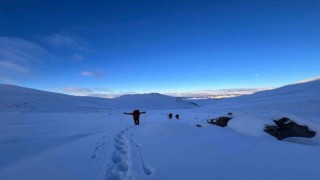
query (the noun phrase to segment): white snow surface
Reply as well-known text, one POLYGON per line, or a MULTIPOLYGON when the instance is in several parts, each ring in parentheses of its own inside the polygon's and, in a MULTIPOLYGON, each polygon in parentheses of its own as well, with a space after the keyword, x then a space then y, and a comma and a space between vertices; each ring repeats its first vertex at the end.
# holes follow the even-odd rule
POLYGON ((313 180, 318 180, 320 176, 320 80, 290 85, 276 89, 239 97, 216 100, 184 100, 158 94, 128 95, 113 99, 106 99, 86 97, 79 97, 47 92, 7 85, 0 85, 0 180, 34 180, 41 179, 64 180, 77 179, 81 180, 150 179, 156 179, 175 180, 179 179, 228 180, 238 179, 249 180, 266 179, 281 180, 285 179, 296 180, 304 179, 313 180), (299 124, 306 125, 318 134, 312 138, 288 138, 280 141, 263 131, 264 126, 268 124, 273 125, 273 121, 286 116, 299 124), (225 128, 206 123, 206 120, 224 115, 231 111, 233 118, 225 128), (134 126, 131 115, 124 115, 123 112, 131 112, 135 109, 148 112, 140 116, 140 126, 134 126), (181 115, 179 120, 166 118, 169 113, 181 115))
POLYGON ((182 109, 195 107, 195 105, 181 99, 156 93, 147 94, 127 95, 112 99, 92 97, 87 97, 73 96, 62 94, 42 91, 28 88, 24 88, 16 86, 0 84, 0 111, 10 112, 14 111, 15 112, 99 112, 113 109, 126 108, 130 109, 134 108, 154 109, 182 109))

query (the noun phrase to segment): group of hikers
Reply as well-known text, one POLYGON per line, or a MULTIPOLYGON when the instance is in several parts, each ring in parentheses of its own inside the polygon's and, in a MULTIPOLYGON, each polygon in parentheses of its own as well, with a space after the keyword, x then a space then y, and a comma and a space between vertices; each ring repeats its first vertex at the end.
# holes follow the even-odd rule
MULTIPOLYGON (((172 119, 173 115, 171 112, 168 116, 169 119, 172 119)), ((179 114, 176 114, 175 117, 178 121, 179 119, 179 114)))
MULTIPOLYGON (((135 110, 131 113, 128 113, 124 112, 125 115, 132 115, 133 117, 133 118, 135 125, 139 125, 140 123, 140 116, 141 114, 145 114, 147 112, 140 112, 139 110, 135 110)), ((171 112, 168 116, 169 119, 172 119, 173 115, 171 112)), ((175 117, 178 121, 179 119, 179 114, 176 114, 175 117)))

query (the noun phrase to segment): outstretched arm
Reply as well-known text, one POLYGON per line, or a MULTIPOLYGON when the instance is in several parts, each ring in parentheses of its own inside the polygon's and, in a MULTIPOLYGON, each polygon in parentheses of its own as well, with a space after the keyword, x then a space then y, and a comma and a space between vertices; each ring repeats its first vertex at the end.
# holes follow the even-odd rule
POLYGON ((132 115, 132 113, 128 113, 124 112, 124 114, 128 115, 132 115))
POLYGON ((145 114, 147 112, 140 112, 140 114, 145 114))

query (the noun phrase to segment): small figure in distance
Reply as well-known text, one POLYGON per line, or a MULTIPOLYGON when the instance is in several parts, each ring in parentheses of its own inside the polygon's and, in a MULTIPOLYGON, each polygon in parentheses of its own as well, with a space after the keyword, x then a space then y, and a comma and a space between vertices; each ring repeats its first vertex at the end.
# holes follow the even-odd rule
POLYGON ((171 112, 168 116, 169 119, 172 119, 173 116, 171 112))
POLYGON ((131 113, 125 113, 127 112, 123 113, 127 115, 132 115, 133 117, 133 118, 135 125, 139 125, 139 120, 140 114, 143 114, 147 112, 140 112, 139 110, 135 110, 131 113))
POLYGON ((178 121, 179 119, 179 114, 176 114, 175 117, 178 121))

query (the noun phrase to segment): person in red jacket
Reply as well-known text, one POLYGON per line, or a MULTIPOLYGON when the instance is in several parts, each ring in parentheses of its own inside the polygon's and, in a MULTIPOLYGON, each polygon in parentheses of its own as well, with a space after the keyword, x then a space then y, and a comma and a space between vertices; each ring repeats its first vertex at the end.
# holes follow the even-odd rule
POLYGON ((135 123, 135 125, 139 125, 139 120, 140 114, 143 114, 147 112, 140 112, 139 110, 135 110, 131 113, 125 113, 127 112, 123 113, 127 115, 132 115, 133 117, 133 119, 135 123))

